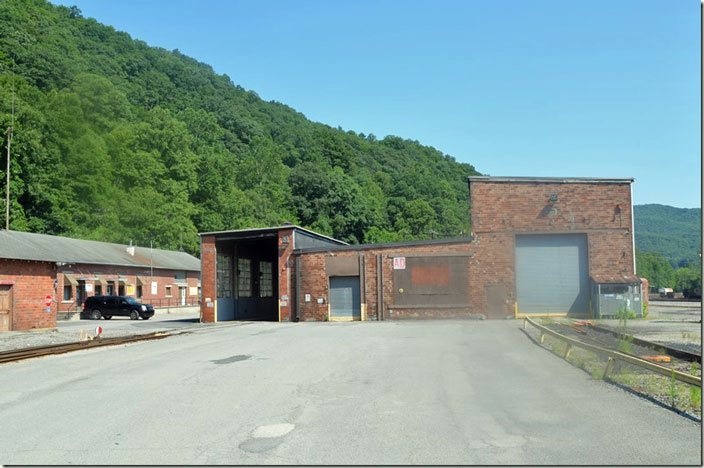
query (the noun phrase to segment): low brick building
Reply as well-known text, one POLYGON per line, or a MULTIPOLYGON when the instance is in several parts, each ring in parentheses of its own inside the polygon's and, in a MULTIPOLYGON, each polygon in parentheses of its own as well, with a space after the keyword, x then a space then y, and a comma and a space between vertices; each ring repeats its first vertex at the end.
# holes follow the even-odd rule
POLYGON ((54 236, 12 231, 0 231, 0 331, 55 327, 58 313, 80 310, 86 297, 94 295, 122 295, 131 296, 156 307, 198 304, 199 290, 200 260, 186 253, 54 236))
POLYGON ((593 284, 609 274, 631 279, 635 272, 631 186, 633 179, 488 177, 468 177, 472 236, 465 238, 364 245, 349 245, 295 226, 201 234, 203 297, 201 321, 214 321, 250 319, 309 321, 385 320, 406 318, 475 317, 500 319, 528 315, 554 315, 589 316, 593 311, 590 293, 593 284))

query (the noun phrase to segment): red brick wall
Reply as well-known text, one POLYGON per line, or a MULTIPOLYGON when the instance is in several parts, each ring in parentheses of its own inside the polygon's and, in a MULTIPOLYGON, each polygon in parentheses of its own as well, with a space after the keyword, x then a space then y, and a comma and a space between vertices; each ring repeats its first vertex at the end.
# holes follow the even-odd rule
POLYGON ((293 241, 293 229, 284 229, 278 231, 278 254, 279 256, 278 265, 279 317, 279 321, 290 321, 292 309, 291 301, 295 299, 293 295, 295 286, 295 269, 294 260, 291 256, 294 248, 293 241))
MULTIPOLYGON (((454 251, 474 251, 474 245, 468 238, 467 242, 425 246, 412 246, 370 249, 362 251, 334 251, 335 257, 350 257, 357 258, 362 254, 365 258, 364 272, 365 278, 365 293, 360 301, 365 305, 367 320, 377 320, 379 312, 377 286, 377 254, 382 254, 384 303, 384 318, 388 319, 405 317, 424 318, 449 317, 468 317, 473 315, 473 306, 463 309, 440 309, 430 310, 393 307, 393 256, 403 256, 408 254, 431 253, 454 251)), ((325 258, 331 254, 327 252, 300 254, 301 264, 301 288, 299 301, 298 301, 300 321, 327 320, 329 295, 329 283, 325 265, 325 258), (311 302, 304 302, 305 293, 311 295, 311 302), (322 305, 316 301, 320 298, 325 299, 322 305)), ((471 267, 468 276, 471 282, 471 267)), ((470 256, 469 264, 473 263, 470 256)), ((470 288, 470 302, 472 297, 470 288)))
POLYGON ((215 322, 215 307, 217 299, 216 268, 216 247, 214 235, 201 236, 201 287, 202 291, 201 314, 201 322, 215 322), (211 298, 211 302, 206 300, 211 298))
POLYGON ((479 182, 473 181, 470 185, 470 196, 473 233, 492 232, 525 232, 580 231, 600 229, 631 229, 631 214, 630 183, 516 183, 483 181, 479 182), (559 197, 553 204, 548 200, 551 194, 555 194, 559 197))
POLYGON ((54 264, 46 262, 37 262, 0 259, 0 284, 8 284, 12 286, 12 330, 26 330, 36 328, 56 328, 56 302, 51 307, 51 311, 47 313, 45 303, 46 295, 54 296, 54 264))

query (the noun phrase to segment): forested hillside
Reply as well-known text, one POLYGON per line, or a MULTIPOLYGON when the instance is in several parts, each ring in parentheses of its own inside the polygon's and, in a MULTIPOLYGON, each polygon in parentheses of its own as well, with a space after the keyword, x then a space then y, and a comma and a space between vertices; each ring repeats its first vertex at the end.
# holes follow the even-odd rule
MULTIPOLYGON (((426 231, 433 230, 447 236, 460 236, 468 230, 468 200, 466 176, 478 173, 471 166, 417 142, 391 136, 381 139, 312 122, 285 104, 263 101, 256 93, 232 84, 238 78, 215 74, 211 67, 178 52, 153 47, 91 19, 83 18, 78 9, 54 6, 42 0, 0 0, 0 118, 3 131, 10 123, 13 75, 16 107, 11 164, 11 229, 144 245, 153 240, 156 246, 198 252, 197 232, 276 225, 288 220, 353 243, 391 240, 429 237, 426 231)), ((5 157, 0 155, 0 186, 4 195, 5 157)))
POLYGON ((676 268, 699 261, 699 251, 701 244, 701 208, 686 209, 656 204, 634 205, 634 227, 636 247, 642 251, 654 251, 659 253, 676 268))

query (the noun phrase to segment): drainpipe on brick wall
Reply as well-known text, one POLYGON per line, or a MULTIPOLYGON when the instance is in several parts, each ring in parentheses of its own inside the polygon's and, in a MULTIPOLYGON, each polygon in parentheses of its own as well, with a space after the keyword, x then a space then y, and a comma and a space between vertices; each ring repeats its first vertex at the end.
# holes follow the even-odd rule
POLYGON ((631 223, 631 230, 632 244, 633 266, 633 274, 636 275, 636 268, 635 245, 635 240, 634 223, 633 200, 633 182, 631 182, 630 187, 630 191, 631 197, 630 195, 631 223))

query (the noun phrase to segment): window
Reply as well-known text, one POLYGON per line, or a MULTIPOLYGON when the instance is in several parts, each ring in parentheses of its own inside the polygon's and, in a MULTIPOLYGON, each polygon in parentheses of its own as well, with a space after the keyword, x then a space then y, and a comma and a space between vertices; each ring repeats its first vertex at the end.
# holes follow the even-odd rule
POLYGON ((102 285, 98 284, 96 284, 94 288, 95 290, 95 295, 102 295, 102 285))
POLYGON ((142 289, 142 285, 137 285, 136 290, 136 296, 139 298, 141 298, 143 294, 142 289))
POLYGON ((167 286, 165 286, 165 297, 172 297, 171 286, 169 285, 167 286))
POLYGON ((66 301, 70 301, 72 298, 72 286, 70 285, 65 285, 63 289, 63 300, 66 301))
POLYGON ((232 286, 233 286, 232 279, 232 258, 231 256, 218 253, 217 258, 217 297, 225 298, 229 298, 233 297, 232 286))
POLYGON ((272 266, 272 262, 266 261, 260 261, 259 264, 260 290, 259 296, 263 298, 266 297, 273 297, 273 281, 272 266))
POLYGON ((251 259, 241 258, 238 261, 238 297, 252 297, 251 278, 251 259))
POLYGON ((185 283, 186 281, 186 272, 184 271, 176 271, 174 274, 174 282, 177 283, 185 283))

